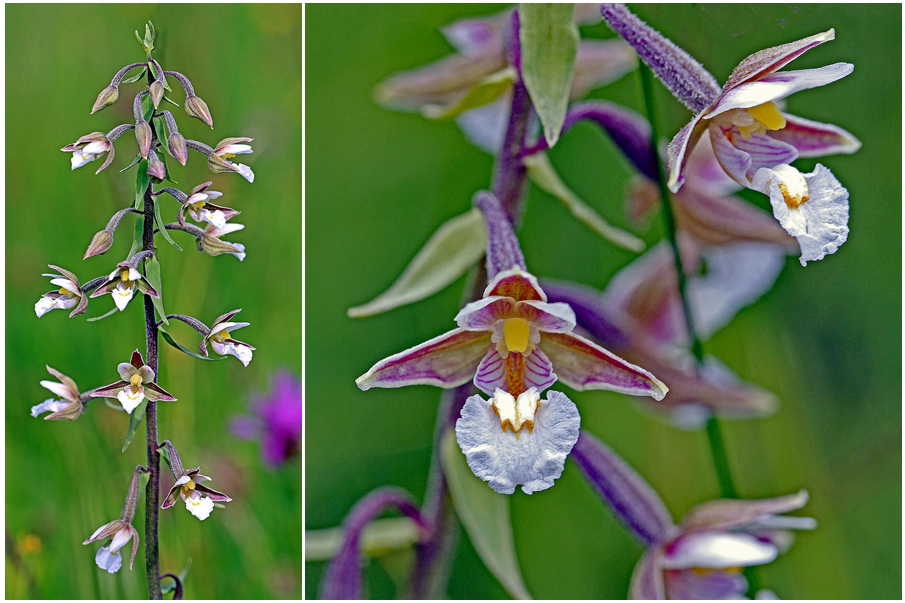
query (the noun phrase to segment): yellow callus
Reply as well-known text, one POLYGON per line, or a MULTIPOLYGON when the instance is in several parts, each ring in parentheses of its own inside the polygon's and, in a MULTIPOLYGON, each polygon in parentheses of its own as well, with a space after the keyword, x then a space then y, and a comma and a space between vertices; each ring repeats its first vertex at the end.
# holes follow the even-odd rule
POLYGON ((509 352, 515 352, 524 353, 527 349, 529 345, 530 326, 527 320, 520 318, 512 318, 506 320, 503 326, 505 344, 509 352))
POLYGON ((776 105, 772 102, 768 102, 757 106, 745 109, 748 113, 769 130, 778 130, 786 127, 786 119, 776 105))

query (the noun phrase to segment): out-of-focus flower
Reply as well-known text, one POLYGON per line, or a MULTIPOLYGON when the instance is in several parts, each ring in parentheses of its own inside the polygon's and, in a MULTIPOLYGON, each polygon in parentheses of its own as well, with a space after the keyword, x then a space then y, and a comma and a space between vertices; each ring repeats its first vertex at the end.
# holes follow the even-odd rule
POLYGON ((44 420, 59 420, 64 419, 75 420, 84 412, 85 408, 83 397, 79 392, 76 383, 69 377, 46 365, 48 372, 58 379, 59 383, 43 379, 40 384, 61 398, 58 400, 51 398, 38 405, 32 407, 31 416, 37 417, 44 412, 51 412, 44 420))
POLYGON ((175 483, 160 508, 165 509, 174 505, 177 499, 181 497, 185 503, 187 510, 200 520, 207 519, 214 507, 214 502, 230 502, 231 498, 222 493, 202 485, 198 482, 208 481, 212 478, 200 474, 200 468, 184 469, 174 447, 168 440, 162 443, 167 446, 170 465, 176 479, 175 483))
POLYGON ((629 595, 634 599, 722 599, 743 598, 748 588, 747 582, 741 573, 740 567, 769 563, 791 545, 793 529, 814 529, 817 523, 811 518, 785 516, 781 514, 804 507, 808 498, 807 492, 763 500, 712 500, 693 507, 678 526, 674 525, 668 511, 659 496, 643 479, 609 448, 587 432, 582 432, 572 452, 572 457, 589 482, 614 513, 647 548, 634 570, 629 595))
POLYGON ((231 322, 231 319, 242 309, 238 309, 220 316, 214 322, 209 333, 202 341, 200 345, 201 354, 208 356, 207 346, 209 342, 215 353, 222 355, 234 355, 247 367, 252 359, 254 347, 246 343, 230 338, 230 332, 251 325, 246 322, 231 322))
POLYGON ((209 223, 198 240, 198 250, 215 256, 226 253, 236 256, 240 261, 244 260, 246 254, 244 244, 238 243, 229 243, 220 239, 221 236, 243 229, 244 225, 235 223, 225 224, 223 228, 216 227, 213 223, 209 223))
POLYGON ((303 389, 301 383, 286 371, 280 371, 273 378, 270 395, 253 397, 250 404, 252 415, 238 415, 230 422, 230 430, 235 434, 245 439, 258 439, 261 443, 261 454, 266 465, 276 468, 298 454, 299 450, 299 442, 303 432, 303 389))
POLYGON ((47 265, 60 274, 43 274, 51 278, 51 284, 56 285, 60 289, 44 293, 35 305, 36 316, 40 317, 53 309, 67 309, 74 308, 70 314, 71 318, 86 311, 89 297, 82 291, 78 278, 71 272, 53 265, 47 265))
POLYGON ((253 138, 243 137, 235 137, 221 140, 216 146, 208 157, 208 166, 211 171, 215 173, 230 172, 237 172, 250 182, 254 182, 254 174, 249 166, 242 164, 237 164, 226 161, 238 154, 248 154, 253 152, 252 147, 245 143, 253 141, 253 138))
POLYGON ((207 181, 193 188, 189 193, 180 210, 180 222, 184 220, 184 214, 187 210, 189 215, 198 222, 206 221, 223 234, 226 227, 226 221, 240 213, 240 212, 231 208, 214 205, 208 201, 223 196, 220 192, 208 190, 212 183, 207 181))
POLYGON ((133 297, 136 289, 141 293, 155 297, 160 297, 158 292, 154 289, 145 277, 135 267, 130 261, 123 261, 118 264, 116 269, 112 272, 104 283, 89 296, 93 298, 107 293, 111 294, 118 309, 122 312, 133 297))
POLYGON ((118 571, 122 566, 122 558, 119 551, 134 537, 129 569, 132 570, 139 543, 139 536, 137 531, 131 524, 133 520, 138 498, 140 494, 139 483, 139 478, 144 469, 139 465, 134 471, 127 496, 120 519, 113 521, 98 528, 89 538, 84 541, 83 545, 113 537, 112 541, 106 546, 101 546, 96 555, 96 563, 102 569, 112 574, 118 571))
POLYGON ((97 389, 91 393, 92 397, 100 397, 117 398, 125 410, 130 413, 146 398, 150 401, 176 401, 174 397, 154 382, 155 374, 153 370, 145 364, 139 350, 134 350, 130 363, 120 363, 117 369, 122 380, 97 389))
POLYGON ((80 137, 77 141, 60 149, 65 152, 70 152, 73 154, 71 159, 72 169, 79 168, 96 159, 103 153, 108 152, 108 155, 105 161, 97 171, 96 174, 106 168, 112 161, 115 155, 115 151, 112 143, 104 133, 100 132, 93 132, 93 133, 80 137))

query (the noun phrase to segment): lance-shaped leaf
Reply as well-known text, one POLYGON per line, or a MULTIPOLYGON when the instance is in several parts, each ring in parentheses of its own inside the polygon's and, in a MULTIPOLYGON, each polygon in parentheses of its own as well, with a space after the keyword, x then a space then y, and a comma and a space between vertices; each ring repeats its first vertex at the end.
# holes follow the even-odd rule
POLYGON ((527 168, 529 176, 538 187, 560 200, 573 216, 607 240, 620 247, 636 252, 644 251, 644 244, 642 240, 628 232, 611 225, 564 184, 555 170, 545 153, 537 153, 524 159, 523 162, 527 168))
POLYGON ((440 454, 445 477, 450 489, 450 494, 457 513, 470 537, 472 544, 487 567, 512 597, 519 599, 531 599, 521 575, 515 550, 510 516, 508 496, 496 493, 470 471, 464 456, 456 442, 454 431, 449 428, 442 438, 440 454))
POLYGON ((139 406, 132 411, 125 441, 121 452, 125 452, 128 447, 131 443, 145 413, 148 402, 146 397, 139 405, 139 406))
POLYGON ((574 4, 545 4, 521 4, 519 8, 519 37, 521 49, 522 77, 543 127, 545 139, 551 148, 558 139, 565 118, 580 34, 573 20, 574 4))
POLYGON ((222 360, 226 358, 226 356, 219 356, 215 357, 211 356, 204 356, 196 352, 189 350, 180 344, 165 330, 161 327, 158 327, 158 331, 167 343, 186 354, 193 357, 201 360, 214 361, 222 360))
POLYGON ((367 304, 348 309, 349 317, 362 317, 376 314, 423 299, 442 289, 454 281, 477 262, 484 252, 487 240, 486 228, 481 213, 476 209, 472 209, 449 220, 439 227, 409 264, 398 279, 389 289, 367 304))
MULTIPOLYGON (((145 275, 152 287, 160 294, 162 288, 160 263, 156 256, 152 256, 145 261, 145 275)), ((151 297, 154 307, 163 324, 169 324, 164 309, 162 301, 162 297, 159 295, 151 297)))

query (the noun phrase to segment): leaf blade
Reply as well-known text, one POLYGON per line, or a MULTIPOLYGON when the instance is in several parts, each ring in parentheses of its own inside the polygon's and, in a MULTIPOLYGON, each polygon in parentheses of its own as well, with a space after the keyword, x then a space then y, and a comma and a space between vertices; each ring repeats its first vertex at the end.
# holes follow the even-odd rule
POLYGON ((128 447, 131 443, 145 413, 148 402, 146 397, 131 413, 126 439, 121 452, 125 452, 128 447))

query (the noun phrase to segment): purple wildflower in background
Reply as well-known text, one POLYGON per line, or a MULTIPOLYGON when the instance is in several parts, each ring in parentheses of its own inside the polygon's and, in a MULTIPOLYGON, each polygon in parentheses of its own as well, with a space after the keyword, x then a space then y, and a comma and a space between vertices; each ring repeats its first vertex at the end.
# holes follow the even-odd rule
POLYGON ((286 371, 278 371, 273 380, 270 396, 254 395, 250 403, 252 415, 238 415, 231 421, 230 429, 233 434, 248 440, 260 439, 262 459, 269 467, 276 468, 298 454, 303 425, 302 384, 286 371))

